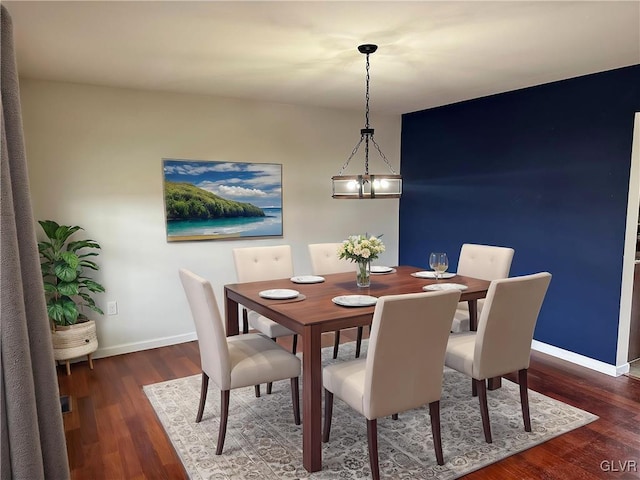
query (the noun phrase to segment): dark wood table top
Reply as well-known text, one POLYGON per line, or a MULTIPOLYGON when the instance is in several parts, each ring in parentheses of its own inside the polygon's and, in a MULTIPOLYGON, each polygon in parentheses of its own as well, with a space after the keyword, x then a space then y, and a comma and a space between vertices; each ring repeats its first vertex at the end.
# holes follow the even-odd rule
MULTIPOLYGON (((307 284, 294 283, 289 278, 266 281, 225 285, 225 296, 278 322, 298 333, 303 333, 304 326, 315 324, 322 324, 322 331, 333 331, 337 329, 370 324, 374 307, 343 307, 333 303, 332 298, 343 295, 364 295, 379 296, 423 292, 422 287, 437 283, 432 279, 417 278, 410 274, 423 270, 417 267, 401 266, 395 268, 396 272, 387 274, 371 274, 371 287, 357 288, 355 272, 324 275, 325 281, 321 283, 307 284), (302 295, 292 300, 271 300, 260 297, 259 292, 268 289, 295 289, 302 295)), ((461 301, 475 300, 485 297, 490 281, 455 275, 449 279, 441 279, 438 283, 457 283, 466 285, 468 289, 461 291, 461 301)))

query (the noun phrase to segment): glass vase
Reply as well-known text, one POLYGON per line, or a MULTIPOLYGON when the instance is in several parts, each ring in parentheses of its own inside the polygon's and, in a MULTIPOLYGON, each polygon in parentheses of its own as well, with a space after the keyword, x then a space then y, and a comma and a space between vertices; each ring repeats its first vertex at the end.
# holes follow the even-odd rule
POLYGON ((357 262, 357 272, 356 270, 357 278, 357 287, 370 287, 370 260, 362 260, 357 262))

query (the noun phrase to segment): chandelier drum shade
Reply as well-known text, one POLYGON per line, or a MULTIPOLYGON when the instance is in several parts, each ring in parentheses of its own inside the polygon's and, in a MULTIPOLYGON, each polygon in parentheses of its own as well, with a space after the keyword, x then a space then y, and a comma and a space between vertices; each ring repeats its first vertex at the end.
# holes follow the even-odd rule
POLYGON ((369 116, 369 92, 370 76, 369 71, 370 67, 369 56, 377 50, 377 45, 369 44, 363 44, 358 47, 359 52, 366 55, 366 80, 365 111, 365 127, 360 130, 361 136, 349 157, 337 175, 332 177, 333 198, 340 199, 364 199, 387 198, 400 198, 402 191, 402 177, 394 170, 374 138, 374 129, 370 127, 369 116), (364 142, 365 166, 364 173, 359 175, 343 175, 352 158, 356 155, 359 148, 364 142), (369 157, 370 143, 374 147, 391 173, 375 174, 369 174, 369 157))

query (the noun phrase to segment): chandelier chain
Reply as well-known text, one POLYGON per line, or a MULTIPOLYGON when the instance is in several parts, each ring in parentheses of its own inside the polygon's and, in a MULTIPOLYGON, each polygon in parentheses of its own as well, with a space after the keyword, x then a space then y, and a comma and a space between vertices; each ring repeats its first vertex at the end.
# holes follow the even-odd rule
MULTIPOLYGON (((365 130, 370 128, 369 114, 370 86, 370 76, 369 69, 370 71, 369 52, 366 55, 366 75, 365 112, 365 130)), ((369 175, 369 138, 373 139, 372 134, 368 133, 364 133, 365 141, 365 175, 369 175)))
POLYGON ((360 139, 353 149, 351 154, 338 173, 338 176, 341 176, 349 164, 351 160, 357 152, 364 138, 363 134, 360 139))
POLYGON ((370 80, 370 75, 369 71, 370 69, 369 54, 366 54, 366 83, 365 104, 366 102, 365 109, 365 128, 370 128, 369 113, 370 87, 369 88, 370 80))
POLYGON ((376 148, 379 154, 391 172, 393 174, 397 174, 397 173, 393 168, 388 160, 384 154, 381 150, 378 144, 374 139, 372 135, 371 140, 373 144, 376 148))

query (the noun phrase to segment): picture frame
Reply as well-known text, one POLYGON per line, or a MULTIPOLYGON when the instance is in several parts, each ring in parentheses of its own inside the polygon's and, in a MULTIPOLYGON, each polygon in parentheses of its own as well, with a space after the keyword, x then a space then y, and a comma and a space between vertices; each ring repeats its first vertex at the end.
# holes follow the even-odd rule
POLYGON ((162 158, 164 207, 166 227, 166 237, 169 242, 211 240, 225 240, 274 237, 283 237, 282 206, 282 164, 176 159, 162 158))

